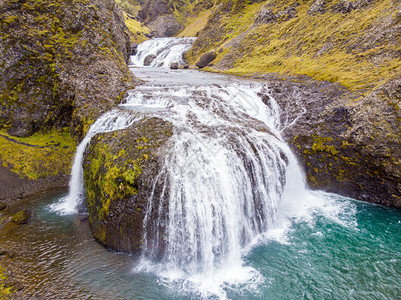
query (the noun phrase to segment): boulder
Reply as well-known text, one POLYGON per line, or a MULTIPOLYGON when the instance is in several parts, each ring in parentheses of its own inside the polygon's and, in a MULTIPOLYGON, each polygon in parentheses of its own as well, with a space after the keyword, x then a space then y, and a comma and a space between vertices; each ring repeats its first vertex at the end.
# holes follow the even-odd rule
POLYGON ((148 55, 147 55, 144 60, 143 65, 146 66, 150 66, 153 61, 156 57, 156 55, 152 54, 148 55))
POLYGON ((170 69, 174 69, 175 70, 179 68, 177 67, 179 67, 177 62, 172 63, 170 65, 170 69))
MULTIPOLYGON (((84 181, 90 225, 94 236, 100 243, 109 248, 130 253, 140 253, 143 243, 142 239, 143 233, 143 222, 148 202, 152 194, 157 197, 161 190, 154 186, 154 181, 162 166, 164 157, 173 128, 169 122, 154 117, 142 119, 129 128, 113 132, 99 134, 93 137, 91 142, 85 152, 83 165, 84 173, 84 181)), ((149 212, 151 218, 158 219, 153 214, 159 212, 157 203, 152 203, 153 212, 149 212)), ((147 228, 147 232, 153 231, 147 228)), ((164 245, 160 245, 161 250, 164 245)))
POLYGON ((200 67, 198 68, 203 68, 207 66, 208 66, 208 64, 212 62, 217 56, 216 52, 213 50, 210 51, 202 55, 198 61, 197 60, 196 66, 200 67))
POLYGON ((313 2, 308 11, 308 14, 311 15, 324 14, 327 10, 327 1, 323 0, 317 0, 313 2))

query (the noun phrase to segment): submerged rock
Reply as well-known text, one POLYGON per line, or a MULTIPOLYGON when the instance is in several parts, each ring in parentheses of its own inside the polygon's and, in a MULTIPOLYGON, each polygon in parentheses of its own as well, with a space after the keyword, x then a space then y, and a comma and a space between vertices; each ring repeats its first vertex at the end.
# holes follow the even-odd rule
POLYGON ((147 204, 153 188, 153 181, 161 168, 163 156, 173 129, 172 125, 168 122, 157 118, 145 118, 129 128, 113 132, 99 134, 93 137, 90 146, 86 149, 83 166, 84 170, 84 179, 89 219, 94 237, 103 245, 118 251, 133 253, 139 253, 142 245, 143 221, 147 204))
POLYGON ((198 61, 197 60, 196 66, 200 67, 198 68, 203 68, 207 66, 217 57, 217 53, 213 50, 210 51, 202 55, 198 61))

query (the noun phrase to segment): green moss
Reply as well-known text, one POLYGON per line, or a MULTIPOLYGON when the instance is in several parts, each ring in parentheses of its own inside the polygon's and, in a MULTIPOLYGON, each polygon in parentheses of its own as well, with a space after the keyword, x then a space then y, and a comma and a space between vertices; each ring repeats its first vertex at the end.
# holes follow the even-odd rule
POLYGON ((0 159, 4 166, 8 167, 14 172, 23 177, 34 179, 44 178, 60 174, 69 174, 73 157, 76 147, 75 143, 70 136, 68 128, 61 131, 55 130, 45 133, 36 133, 30 137, 24 138, 10 137, 3 128, 0 132, 0 142, 2 145, 0 152, 0 159))
POLYGON ((145 25, 138 21, 129 17, 125 12, 124 15, 125 23, 129 31, 130 37, 131 37, 131 41, 139 44, 140 43, 148 39, 149 38, 145 36, 150 33, 150 29, 145 26, 145 25))
POLYGON ((88 198, 88 207, 93 207, 97 197, 101 203, 100 209, 97 213, 101 221, 108 215, 111 202, 117 199, 121 199, 137 194, 136 182, 137 178, 142 172, 141 159, 134 160, 132 159, 125 159, 126 155, 126 151, 122 149, 116 154, 112 153, 109 146, 99 141, 97 145, 95 154, 87 158, 91 161, 90 176, 86 176, 85 182, 88 198))
MULTIPOLYGON (((233 9, 219 18, 210 18, 210 24, 206 26, 201 38, 196 44, 188 56, 193 64, 204 52, 210 49, 226 48, 234 39, 245 33, 237 42, 238 46, 227 53, 234 57, 234 66, 224 72, 240 75, 260 73, 277 73, 287 75, 306 75, 318 80, 325 80, 339 83, 352 90, 363 93, 381 85, 401 71, 401 61, 399 56, 394 54, 401 52, 401 42, 383 38, 375 44, 369 42, 373 37, 375 30, 392 18, 394 23, 400 22, 397 18, 397 4, 391 0, 377 1, 361 9, 357 9, 347 14, 335 13, 330 9, 323 15, 309 15, 308 11, 311 5, 311 1, 301 1, 296 8, 297 13, 294 18, 282 17, 270 23, 253 26, 254 17, 263 5, 272 8, 273 13, 283 12, 289 5, 293 5, 293 1, 268 0, 260 4, 247 4, 239 5, 237 10, 233 9), (219 19, 219 24, 214 23, 219 19)), ((220 14, 221 7, 216 5, 210 16, 214 16, 220 14)), ((328 8, 336 4, 339 0, 329 0, 324 2, 328 8)), ((223 57, 217 57, 219 62, 223 57)), ((235 5, 241 1, 234 1, 235 5)))
POLYGON ((7 279, 6 275, 4 274, 5 270, 0 264, 0 300, 4 300, 9 298, 11 296, 12 292, 12 287, 8 287, 8 288, 5 287, 5 283, 7 279))

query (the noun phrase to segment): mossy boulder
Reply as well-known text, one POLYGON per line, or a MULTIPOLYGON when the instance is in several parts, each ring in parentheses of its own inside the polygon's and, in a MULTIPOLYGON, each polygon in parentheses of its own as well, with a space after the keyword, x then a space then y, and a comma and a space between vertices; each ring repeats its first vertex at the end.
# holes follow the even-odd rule
POLYGON ((196 66, 200 68, 203 68, 209 65, 217 56, 216 51, 215 53, 214 49, 203 54, 200 58, 196 63, 196 66))
MULTIPOLYGON (((151 194, 161 192, 154 188, 154 182, 161 169, 164 155, 166 152, 173 128, 169 122, 156 118, 145 118, 126 129, 113 132, 99 134, 93 137, 90 145, 86 150, 83 163, 87 205, 89 213, 89 219, 94 237, 103 245, 114 250, 132 253, 139 253, 142 245, 143 222, 151 194)), ((153 211, 158 211, 157 207, 153 207, 153 211)))

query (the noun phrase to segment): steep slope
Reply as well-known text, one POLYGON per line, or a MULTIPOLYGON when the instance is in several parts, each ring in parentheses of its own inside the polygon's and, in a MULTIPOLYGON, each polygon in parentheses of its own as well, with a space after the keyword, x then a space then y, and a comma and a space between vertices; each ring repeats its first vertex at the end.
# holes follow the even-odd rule
POLYGON ((1 140, 4 146, 0 151, 0 158, 3 164, 21 176, 32 179, 47 178, 58 172, 68 173, 75 146, 68 131, 78 141, 83 137, 89 126, 100 114, 114 106, 125 90, 133 85, 132 76, 127 66, 130 48, 130 41, 121 11, 113 0, 46 1, 38 0, 5 0, 0 3, 0 112, 1 140))

